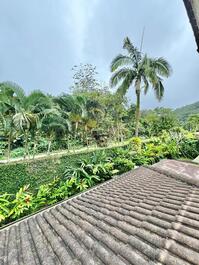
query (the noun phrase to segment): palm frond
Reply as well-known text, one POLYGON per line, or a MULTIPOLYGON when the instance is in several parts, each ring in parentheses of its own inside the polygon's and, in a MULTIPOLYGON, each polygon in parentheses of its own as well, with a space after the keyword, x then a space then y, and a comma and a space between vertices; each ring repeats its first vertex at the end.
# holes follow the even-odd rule
POLYGON ((153 88, 154 87, 155 87, 158 82, 158 77, 154 69, 155 68, 153 68, 149 66, 148 68, 145 68, 143 76, 145 76, 149 81, 153 88))
POLYGON ((164 93, 164 87, 162 83, 162 79, 159 77, 158 76, 158 81, 154 87, 154 89, 155 95, 159 102, 160 101, 161 101, 163 97, 164 93))
POLYGON ((34 90, 24 99, 23 106, 26 110, 29 110, 35 112, 41 112, 45 109, 50 108, 53 106, 53 102, 51 98, 47 96, 42 92, 39 90, 34 90))
POLYGON ((161 76, 165 77, 169 77, 171 75, 172 71, 172 69, 170 65, 167 61, 167 60, 161 57, 156 59, 151 59, 151 64, 153 68, 154 66, 155 71, 161 76))
POLYGON ((137 48, 132 44, 131 40, 127 37, 124 39, 123 48, 127 50, 131 57, 134 61, 136 63, 137 63, 141 60, 142 56, 141 57, 141 52, 139 52, 137 48))
POLYGON ((111 63, 111 72, 113 72, 119 68, 119 67, 133 64, 133 59, 132 61, 131 57, 120 54, 119 55, 115 57, 111 63))
POLYGON ((72 125, 70 120, 68 119, 66 120, 65 121, 65 122, 67 126, 68 131, 71 132, 72 130, 72 125))
POLYGON ((30 129, 32 127, 36 126, 38 121, 38 117, 37 114, 32 113, 28 112, 18 112, 20 113, 16 113, 13 117, 13 121, 14 125, 17 129, 22 130, 30 129))
POLYGON ((19 108, 19 107, 22 103, 25 97, 25 94, 23 89, 15 83, 11 82, 2 82, 4 83, 0 83, 0 99, 1 105, 4 105, 4 107, 6 106, 8 110, 12 110, 13 114, 15 111, 15 109, 19 108))
POLYGON ((145 75, 144 76, 143 74, 142 79, 144 83, 144 94, 147 94, 149 86, 149 83, 145 75))
POLYGON ((60 112, 57 108, 53 107, 55 108, 45 109, 41 112, 38 114, 40 116, 45 118, 46 117, 52 115, 59 116, 60 114, 60 112))
POLYGON ((128 75, 132 72, 135 72, 132 69, 128 68, 123 68, 121 69, 120 69, 114 72, 111 77, 110 82, 110 86, 113 87, 117 86, 118 84, 119 83, 123 81, 126 77, 128 75))
POLYGON ((72 111, 74 108, 75 103, 75 99, 72 95, 66 94, 62 94, 64 95, 59 96, 55 98, 54 97, 54 102, 59 105, 62 110, 68 112, 72 111))
POLYGON ((7 81, 0 84, 1 91, 2 90, 4 90, 7 94, 9 96, 17 96, 17 98, 21 99, 25 97, 25 94, 23 89, 17 84, 13 82, 7 81))
POLYGON ((126 93, 129 88, 132 84, 136 76, 136 73, 133 71, 129 72, 128 72, 123 80, 123 81, 119 87, 118 86, 117 92, 119 95, 123 97, 126 93))

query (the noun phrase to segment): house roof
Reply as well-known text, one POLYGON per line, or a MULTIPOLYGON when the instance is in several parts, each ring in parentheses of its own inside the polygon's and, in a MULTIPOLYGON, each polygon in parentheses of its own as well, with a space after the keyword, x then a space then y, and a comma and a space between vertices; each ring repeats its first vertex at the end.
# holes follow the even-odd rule
POLYGON ((197 0, 183 0, 186 8, 189 19, 193 29, 196 41, 198 48, 198 53, 199 51, 199 1, 197 0))
POLYGON ((81 194, 5 228, 0 231, 0 265, 7 265, 65 264, 78 265, 96 265, 100 264, 117 265, 133 264, 137 265, 174 264, 179 265, 198 264, 199 258, 199 185, 197 181, 193 184, 193 180, 199 177, 199 169, 197 165, 180 162, 164 160, 151 167, 141 167, 124 174, 81 194))

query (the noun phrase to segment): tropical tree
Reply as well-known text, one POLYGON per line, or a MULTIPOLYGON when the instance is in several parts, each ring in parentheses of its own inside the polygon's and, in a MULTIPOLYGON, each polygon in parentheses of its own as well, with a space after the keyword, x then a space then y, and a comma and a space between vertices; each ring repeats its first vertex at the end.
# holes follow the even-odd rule
POLYGON ((33 140, 34 144, 33 151, 35 153, 36 146, 39 136, 41 132, 41 123, 44 117, 45 117, 51 113, 57 113, 58 109, 50 96, 46 95, 39 90, 35 90, 31 92, 28 96, 26 96, 23 89, 16 84, 11 82, 0 83, 0 125, 1 133, 7 142, 7 154, 8 160, 10 157, 11 147, 13 142, 19 134, 21 139, 23 139, 24 147, 25 148, 24 157, 28 154, 30 140, 33 140))
POLYGON ((14 117, 6 115, 5 117, 1 112, 0 115, 0 128, 1 134, 6 141, 7 151, 7 157, 8 161, 10 159, 11 147, 12 144, 16 136, 16 131, 14 129, 13 122, 13 118, 14 117))
POLYGON ((54 99, 54 101, 58 104, 60 109, 59 110, 60 114, 66 121, 70 121, 71 125, 72 124, 74 135, 74 139, 78 138, 77 137, 77 133, 79 128, 80 123, 82 122, 82 118, 86 116, 87 114, 86 102, 87 102, 85 97, 77 95, 74 95, 64 94, 54 99))
POLYGON ((178 120, 175 114, 171 109, 167 108, 156 108, 153 110, 147 110, 142 112, 141 122, 140 120, 140 122, 142 131, 146 136, 150 137, 154 135, 158 136, 158 135, 162 134, 162 131, 168 131, 175 127, 179 126, 180 125, 178 120))
POLYGON ((33 126, 30 130, 30 135, 34 145, 33 148, 33 159, 34 157, 39 140, 41 138, 42 134, 42 123, 44 119, 50 115, 58 115, 60 114, 60 110, 57 104, 54 102, 52 97, 44 94, 44 93, 39 90, 33 90, 26 98, 24 104, 24 108, 32 112, 37 117, 35 126, 33 126))
POLYGON ((15 114, 13 118, 13 123, 15 127, 17 130, 22 132, 24 136, 24 148, 25 146, 24 159, 28 154, 29 156, 29 148, 28 143, 29 145, 30 131, 32 129, 37 128, 38 115, 33 113, 29 111, 25 111, 21 110, 21 111, 15 114))
POLYGON ((198 131, 199 129, 199 114, 193 114, 188 117, 186 127, 188 127, 190 131, 198 131))
POLYGON ((50 114, 55 113, 59 112, 58 111, 51 98, 40 91, 38 90, 33 90, 28 96, 24 96, 20 98, 20 103, 17 109, 17 113, 14 115, 13 119, 15 127, 18 131, 22 132, 24 137, 24 146, 25 148, 24 159, 28 153, 29 155, 29 143, 31 139, 31 137, 34 143, 33 152, 33 156, 35 155, 35 151, 38 139, 39 132, 41 128, 42 125, 41 125, 43 118, 50 114))
POLYGON ((86 143, 87 147, 89 143, 88 134, 88 133, 92 131, 92 129, 96 128, 97 124, 97 121, 88 117, 84 117, 82 120, 83 135, 82 139, 83 138, 84 143, 86 143))
POLYGON ((53 114, 53 113, 44 117, 42 121, 42 130, 47 138, 48 140, 48 144, 47 153, 50 154, 52 144, 53 140, 58 140, 62 139, 66 136, 68 135, 68 134, 71 130, 71 126, 70 121, 65 119, 59 114, 53 114))
POLYGON ((161 77, 169 77, 171 73, 171 68, 168 62, 162 57, 158 58, 151 58, 144 54, 135 47, 132 43, 128 37, 124 38, 123 48, 127 51, 127 55, 120 54, 114 58, 111 64, 111 72, 113 73, 110 80, 111 87, 118 86, 117 91, 120 95, 125 95, 130 87, 133 86, 135 87, 136 99, 136 104, 135 127, 135 135, 138 136, 139 129, 140 111, 140 99, 142 88, 144 89, 144 93, 147 94, 150 84, 154 90, 156 96, 158 100, 162 99, 164 93, 163 78, 161 77))
POLYGON ((97 76, 98 72, 96 70, 96 66, 94 66, 91 64, 79 64, 81 65, 76 66, 78 65, 73 66, 72 70, 74 73, 73 77, 74 83, 73 87, 72 87, 75 94, 81 92, 88 91, 92 92, 91 91, 95 90, 95 88, 99 86, 99 83, 96 76, 97 76))
POLYGON ((7 141, 7 155, 8 161, 10 158, 11 146, 16 136, 16 131, 14 127, 14 117, 16 114, 19 108, 21 101, 21 100, 24 96, 24 92, 23 89, 16 84, 11 82, 2 82, 4 83, 0 83, 0 127, 3 134, 7 141))

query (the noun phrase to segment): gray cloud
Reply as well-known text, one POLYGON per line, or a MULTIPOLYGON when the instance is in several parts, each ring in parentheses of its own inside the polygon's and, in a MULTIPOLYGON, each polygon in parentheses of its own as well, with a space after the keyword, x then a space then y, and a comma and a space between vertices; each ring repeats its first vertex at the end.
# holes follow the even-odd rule
MULTIPOLYGON (((20 0, 16 1, 6 0, 1 0, 0 7, 0 81, 10 80, 18 83, 28 92, 34 89, 40 89, 49 93, 56 94, 69 91, 69 87, 72 83, 72 74, 70 70, 73 65, 82 62, 88 62, 96 65, 98 70, 100 79, 108 82, 110 74, 109 65, 114 56, 121 52, 123 38, 128 35, 138 47, 139 46, 143 27, 146 27, 144 40, 143 51, 155 57, 162 56, 169 60, 173 68, 173 76, 165 81, 165 98, 160 104, 156 101, 152 92, 142 98, 142 104, 143 108, 159 106, 177 107, 199 100, 198 86, 199 80, 199 56, 196 52, 196 47, 193 35, 182 0, 171 1, 165 0, 142 0, 138 1, 126 0, 72 0, 48 0, 42 1, 36 0, 32 1, 20 0)), ((134 99, 134 95, 131 90, 128 97, 134 99)))

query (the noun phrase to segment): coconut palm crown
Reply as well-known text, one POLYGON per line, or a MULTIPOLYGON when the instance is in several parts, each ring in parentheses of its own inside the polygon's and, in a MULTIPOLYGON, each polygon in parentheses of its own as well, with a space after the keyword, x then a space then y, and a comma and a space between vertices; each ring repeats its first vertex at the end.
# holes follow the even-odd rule
POLYGON ((164 94, 163 78, 170 76, 172 71, 171 67, 167 61, 163 57, 155 58, 150 58, 145 54, 143 55, 132 43, 128 37, 124 38, 123 48, 127 51, 127 55, 120 54, 114 58, 111 64, 111 72, 113 73, 111 77, 110 82, 111 87, 117 87, 117 92, 123 96, 127 93, 128 89, 132 86, 134 86, 136 95, 136 102, 135 125, 135 136, 138 136, 139 129, 140 109, 140 95, 143 88, 145 95, 148 91, 150 85, 154 90, 156 98, 160 101, 164 94))

